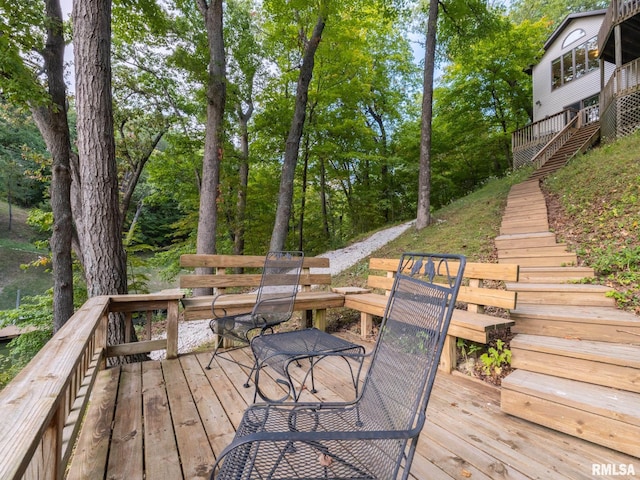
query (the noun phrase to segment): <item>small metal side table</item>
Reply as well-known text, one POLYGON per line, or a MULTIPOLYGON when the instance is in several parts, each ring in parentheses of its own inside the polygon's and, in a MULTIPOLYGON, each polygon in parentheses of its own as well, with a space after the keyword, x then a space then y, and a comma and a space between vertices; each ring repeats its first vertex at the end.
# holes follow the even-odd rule
POLYGON ((257 336, 252 339, 251 346, 256 362, 255 384, 256 388, 254 400, 258 395, 262 400, 272 403, 283 402, 290 397, 297 403, 304 388, 307 378, 311 377, 311 392, 316 393, 313 370, 315 365, 324 358, 338 356, 344 359, 349 367, 356 397, 358 393, 358 380, 365 356, 365 348, 361 345, 356 344, 314 328, 257 336), (259 379, 261 368, 267 365, 275 370, 281 378, 275 380, 288 388, 287 394, 278 399, 272 399, 268 397, 260 390, 259 379), (298 390, 290 373, 291 363, 301 367, 303 360, 309 360, 309 367, 298 390), (348 359, 354 360, 358 370, 354 372, 354 366, 348 359))

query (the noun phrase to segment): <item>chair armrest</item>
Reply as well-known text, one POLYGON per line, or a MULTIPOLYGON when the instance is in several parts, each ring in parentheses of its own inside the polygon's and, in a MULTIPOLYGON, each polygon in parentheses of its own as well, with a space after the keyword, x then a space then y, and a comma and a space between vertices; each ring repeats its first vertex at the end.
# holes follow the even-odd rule
POLYGON ((227 316, 227 310, 224 308, 215 306, 217 300, 218 300, 222 297, 224 297, 224 294, 218 294, 213 297, 213 298, 211 306, 213 317, 219 319, 219 318, 223 318, 227 316), (223 313, 222 317, 216 313, 216 307, 220 312, 220 309, 223 313))

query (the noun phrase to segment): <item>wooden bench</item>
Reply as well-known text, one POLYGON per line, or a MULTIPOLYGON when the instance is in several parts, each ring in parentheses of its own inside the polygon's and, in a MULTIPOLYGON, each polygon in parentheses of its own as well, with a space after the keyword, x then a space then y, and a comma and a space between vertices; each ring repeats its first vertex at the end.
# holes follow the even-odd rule
MULTIPOLYGON (((455 368, 457 359, 456 344, 458 338, 486 344, 489 340, 489 332, 493 329, 515 325, 513 320, 485 314, 485 307, 496 307, 511 310, 515 308, 517 293, 497 288, 490 283, 498 282, 517 281, 520 267, 516 264, 496 264, 467 262, 464 274, 464 283, 459 292, 457 300, 466 304, 466 310, 458 308, 454 311, 440 363, 440 369, 449 372, 455 368)), ((398 267, 398 259, 371 258, 369 265, 370 273, 367 280, 367 288, 346 287, 332 289, 337 293, 345 294, 344 306, 361 312, 361 334, 364 339, 371 334, 373 327, 373 317, 383 317, 389 293, 392 288, 394 277, 398 267), (384 293, 376 293, 371 290, 384 291, 384 293)))
MULTIPOLYGON (((179 283, 181 289, 205 288, 214 288, 216 294, 228 293, 220 299, 215 303, 230 314, 250 312, 255 304, 256 295, 251 293, 229 293, 229 289, 255 289, 260 286, 261 273, 231 273, 235 269, 262 269, 265 260, 265 256, 185 254, 180 257, 181 268, 205 267, 214 269, 212 274, 188 274, 180 276, 179 283)), ((329 258, 305 257, 300 278, 301 289, 298 293, 294 305, 294 310, 304 312, 305 326, 314 326, 323 331, 326 327, 326 309, 344 306, 344 295, 330 291, 323 291, 317 287, 330 287, 331 275, 327 273, 311 273, 311 268, 329 268, 329 258)), ((208 319, 212 318, 211 308, 213 295, 182 298, 185 321, 208 319)))

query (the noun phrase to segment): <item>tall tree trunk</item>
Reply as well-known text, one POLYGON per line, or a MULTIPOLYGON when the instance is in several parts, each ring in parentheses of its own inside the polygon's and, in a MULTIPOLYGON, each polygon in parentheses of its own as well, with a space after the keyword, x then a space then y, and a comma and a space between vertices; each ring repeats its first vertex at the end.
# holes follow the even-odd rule
POLYGON ((304 221, 306 205, 307 182, 309 158, 309 136, 306 134, 305 139, 304 158, 302 180, 302 190, 300 203, 298 241, 298 250, 304 251, 304 221))
POLYGON ((315 59, 315 53, 320 43, 326 20, 325 14, 321 11, 310 39, 306 42, 304 54, 297 85, 295 107, 292 122, 286 143, 275 222, 270 243, 270 251, 284 250, 292 208, 293 198, 293 184, 301 139, 305 120, 309 86, 312 78, 315 59))
POLYGON ((245 224, 249 167, 249 141, 248 124, 253 112, 253 101, 248 101, 249 105, 247 111, 243 113, 241 102, 238 103, 237 113, 239 118, 241 135, 241 151, 238 170, 239 182, 236 204, 236 225, 234 239, 234 255, 241 255, 244 253, 245 237, 245 224))
POLYGON ((385 201, 383 204, 383 214, 386 222, 390 222, 393 217, 392 213, 393 193, 389 171, 389 165, 388 160, 389 156, 388 151, 388 142, 386 130, 382 115, 377 112, 375 106, 368 106, 368 112, 376 123, 380 131, 379 150, 382 160, 381 171, 382 197, 385 201))
POLYGON ((326 185, 326 173, 325 162, 324 158, 320 158, 320 189, 321 205, 322 215, 323 231, 327 239, 330 239, 329 215, 328 210, 327 202, 326 185))
POLYGON ((431 160, 432 127, 433 105, 433 83, 435 64, 435 53, 437 33, 438 7, 438 0, 430 0, 429 5, 427 30, 426 35, 425 61, 423 93, 421 128, 420 159, 416 229, 420 230, 428 226, 430 221, 431 160))
MULTIPOLYGON (((86 0, 73 2, 74 33, 74 55, 76 74, 76 96, 80 191, 83 212, 82 227, 79 236, 84 262, 84 270, 89 296, 120 294, 127 294, 126 259, 121 237, 121 222, 118 198, 118 188, 112 108, 110 51, 111 37, 111 0, 86 0)), ((108 344, 117 344, 126 341, 124 316, 111 314, 109 319, 108 344)), ((131 332, 131 339, 136 341, 135 332, 131 332)))
MULTIPOLYGON (((205 130, 205 143, 203 161, 202 178, 200 188, 200 199, 199 216, 196 249, 198 254, 212 254, 216 252, 217 215, 217 203, 219 182, 223 148, 223 123, 226 94, 225 56, 223 34, 223 0, 212 0, 208 3, 204 0, 197 0, 198 7, 203 17, 208 39, 209 59, 209 73, 207 91, 207 118, 205 130)), ((211 289, 202 288, 194 290, 194 295, 206 295, 211 293, 211 289)), ((202 274, 211 273, 211 269, 199 268, 195 273, 202 274)))
POLYGON ((44 68, 47 80, 48 91, 53 105, 33 108, 32 114, 52 157, 52 177, 50 191, 51 203, 54 219, 53 231, 50 243, 52 254, 54 284, 53 291, 53 316, 54 332, 61 328, 73 313, 73 278, 71 250, 73 229, 70 192, 71 188, 70 157, 71 151, 70 135, 67 119, 66 96, 66 87, 64 81, 64 55, 65 45, 63 33, 63 19, 59 0, 45 0, 47 24, 47 39, 44 51, 44 68))

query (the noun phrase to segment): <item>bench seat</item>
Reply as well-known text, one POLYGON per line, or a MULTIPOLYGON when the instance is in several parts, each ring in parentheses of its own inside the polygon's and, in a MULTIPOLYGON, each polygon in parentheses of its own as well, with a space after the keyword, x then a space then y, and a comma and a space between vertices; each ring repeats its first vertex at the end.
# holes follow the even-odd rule
MULTIPOLYGON (((462 338, 479 343, 488 343, 489 339, 489 332, 493 329, 513 326, 516 323, 510 319, 486 315, 487 314, 466 311, 461 309, 454 310, 449 328, 448 334, 452 336, 462 338)), ((379 317, 383 317, 388 299, 387 295, 372 293, 365 293, 363 294, 353 294, 345 296, 344 307, 356 310, 360 312, 379 317)))
MULTIPOLYGON (((465 304, 467 308, 456 308, 453 313, 440 363, 440 369, 450 372, 455 368, 457 357, 457 338, 485 344, 490 340, 489 333, 493 330, 512 326, 516 323, 510 319, 483 313, 486 306, 495 307, 510 310, 515 309, 517 293, 496 287, 500 282, 516 281, 519 276, 519 266, 514 264, 496 264, 467 262, 464 274, 465 284, 461 286, 458 295, 458 302, 465 304)), ((348 290, 337 288, 333 290, 345 295, 344 307, 359 311, 361 315, 361 334, 364 339, 373 332, 373 317, 383 317, 398 265, 398 260, 391 259, 371 258, 369 265, 370 273, 367 279, 367 289, 350 286, 348 290), (372 293, 371 288, 384 293, 372 293)))
MULTIPOLYGON (((319 312, 329 308, 336 308, 344 306, 345 297, 338 293, 322 291, 308 291, 306 292, 299 292, 296 296, 294 307, 294 311, 303 311, 316 310, 316 318, 319 312)), ((214 295, 209 296, 185 297, 182 302, 185 309, 184 314, 184 320, 200 320, 212 318, 212 312, 211 308, 214 295)), ((216 306, 225 309, 228 314, 249 313, 252 309, 256 300, 256 294, 226 294, 216 301, 216 306)), ((313 323, 323 323, 317 317, 313 323)), ((324 330, 318 325, 314 325, 319 329, 324 330)))

